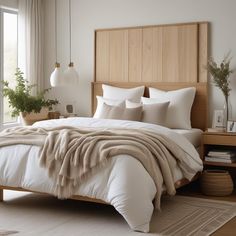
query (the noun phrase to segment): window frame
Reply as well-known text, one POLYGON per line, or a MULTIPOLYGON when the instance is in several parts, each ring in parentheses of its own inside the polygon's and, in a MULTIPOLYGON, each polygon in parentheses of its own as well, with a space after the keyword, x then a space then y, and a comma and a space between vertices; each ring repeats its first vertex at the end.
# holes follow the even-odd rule
POLYGON ((18 11, 16 10, 7 9, 2 7, 0 7, 0 130, 11 127, 19 125, 19 121, 17 119, 16 122, 3 123, 3 110, 4 112, 3 105, 3 97, 2 92, 3 86, 1 82, 3 81, 4 71, 4 66, 3 68, 4 62, 3 58, 4 59, 3 55, 4 49, 4 34, 3 36, 4 28, 4 21, 3 17, 4 13, 16 14, 17 16, 17 66, 18 64, 18 55, 19 48, 18 50, 19 42, 18 37, 19 37, 18 33, 19 22, 18 11))

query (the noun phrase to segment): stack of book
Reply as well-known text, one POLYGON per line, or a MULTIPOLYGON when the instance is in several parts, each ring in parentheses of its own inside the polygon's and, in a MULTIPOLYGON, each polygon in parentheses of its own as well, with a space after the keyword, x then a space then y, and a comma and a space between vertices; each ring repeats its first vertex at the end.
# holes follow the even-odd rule
POLYGON ((236 162, 236 151, 224 150, 211 150, 211 152, 210 150, 205 158, 205 161, 211 162, 215 162, 230 163, 236 162))

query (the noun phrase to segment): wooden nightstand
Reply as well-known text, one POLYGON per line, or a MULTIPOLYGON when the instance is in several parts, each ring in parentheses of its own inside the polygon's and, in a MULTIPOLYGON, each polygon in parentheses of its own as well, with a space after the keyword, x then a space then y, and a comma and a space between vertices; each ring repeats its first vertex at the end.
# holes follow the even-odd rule
POLYGON ((236 133, 229 133, 225 132, 221 133, 215 132, 204 132, 202 135, 201 153, 201 157, 204 162, 204 165, 209 166, 216 166, 225 167, 236 168, 236 163, 230 163, 214 162, 210 162, 204 161, 204 159, 208 152, 209 151, 213 149, 221 148, 225 150, 236 150, 236 133))

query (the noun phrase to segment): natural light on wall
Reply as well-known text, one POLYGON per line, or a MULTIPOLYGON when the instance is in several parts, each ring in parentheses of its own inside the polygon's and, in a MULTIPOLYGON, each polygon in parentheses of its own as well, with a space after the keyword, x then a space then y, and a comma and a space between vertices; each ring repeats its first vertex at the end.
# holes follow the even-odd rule
MULTIPOLYGON (((9 82, 10 86, 15 86, 15 78, 14 74, 17 67, 17 14, 13 13, 4 12, 3 15, 3 78, 4 80, 9 82)), ((16 118, 12 118, 10 113, 11 109, 6 98, 4 98, 3 107, 3 123, 16 122, 16 118)))

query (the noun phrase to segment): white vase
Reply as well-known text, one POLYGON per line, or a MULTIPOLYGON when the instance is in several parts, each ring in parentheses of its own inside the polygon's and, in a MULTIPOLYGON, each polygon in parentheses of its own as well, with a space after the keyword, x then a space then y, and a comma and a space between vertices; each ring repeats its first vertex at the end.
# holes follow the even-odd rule
POLYGON ((227 121, 232 119, 232 106, 230 100, 230 99, 228 96, 226 99, 225 97, 224 108, 223 106, 224 114, 224 127, 227 127, 227 121))

